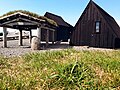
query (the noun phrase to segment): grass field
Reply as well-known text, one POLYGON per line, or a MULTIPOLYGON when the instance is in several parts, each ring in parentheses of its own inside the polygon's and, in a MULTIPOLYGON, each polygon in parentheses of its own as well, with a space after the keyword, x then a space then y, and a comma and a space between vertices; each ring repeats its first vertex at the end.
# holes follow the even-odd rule
POLYGON ((41 53, 35 53, 27 54, 21 57, 13 57, 9 58, 0 56, 0 90, 120 90, 120 51, 76 51, 72 49, 67 49, 69 50, 53 51, 48 51, 41 53))

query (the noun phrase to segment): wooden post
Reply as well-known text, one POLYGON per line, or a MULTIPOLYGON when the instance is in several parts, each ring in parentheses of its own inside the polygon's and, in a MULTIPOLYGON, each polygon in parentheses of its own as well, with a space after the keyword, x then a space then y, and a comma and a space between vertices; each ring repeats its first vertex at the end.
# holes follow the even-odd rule
POLYGON ((39 40, 40 44, 39 42, 39 46, 41 43, 41 28, 40 26, 37 30, 37 36, 39 40))
POLYGON ((4 48, 7 47, 7 28, 5 27, 3 27, 3 46, 4 48))
POLYGON ((52 45, 54 45, 54 36, 55 38, 54 34, 55 32, 53 30, 52 35, 52 45))
POLYGON ((29 42, 31 45, 32 35, 32 30, 30 30, 29 33, 29 42))
POLYGON ((19 30, 19 46, 20 46, 24 45, 22 43, 22 30, 19 30))
POLYGON ((48 47, 49 43, 49 30, 47 28, 46 39, 46 47, 48 47))

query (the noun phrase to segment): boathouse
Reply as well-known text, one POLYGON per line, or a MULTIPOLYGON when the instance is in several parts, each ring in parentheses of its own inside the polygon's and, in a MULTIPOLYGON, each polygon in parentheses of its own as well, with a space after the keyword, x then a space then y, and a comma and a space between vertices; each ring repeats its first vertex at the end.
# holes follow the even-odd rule
POLYGON ((70 45, 77 46, 86 46, 102 48, 120 48, 120 28, 118 24, 116 22, 114 18, 110 15, 94 2, 91 0, 90 1, 82 14, 75 26, 70 40, 70 45))

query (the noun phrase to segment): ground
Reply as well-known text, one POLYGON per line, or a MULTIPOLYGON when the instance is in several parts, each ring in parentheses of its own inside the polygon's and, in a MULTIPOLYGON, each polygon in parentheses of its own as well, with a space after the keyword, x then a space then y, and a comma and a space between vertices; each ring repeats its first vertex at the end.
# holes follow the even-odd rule
POLYGON ((3 44, 1 40, 0 43, 0 55, 12 57, 10 56, 20 56, 26 54, 24 53, 38 52, 42 52, 46 50, 60 50, 64 49, 73 48, 76 50, 94 50, 98 51, 96 50, 105 51, 111 51, 114 49, 110 49, 96 48, 84 46, 73 46, 73 47, 68 45, 70 44, 67 42, 62 42, 60 45, 59 43, 52 45, 51 42, 48 48, 45 48, 45 46, 44 42, 41 43, 43 43, 41 47, 43 49, 41 50, 37 50, 35 51, 31 50, 29 40, 27 39, 23 39, 23 46, 19 46, 18 44, 18 40, 12 40, 7 42, 7 48, 3 48, 2 46, 3 44))
POLYGON ((26 53, 35 52, 41 52, 47 50, 57 50, 70 48, 71 47, 67 44, 69 43, 65 43, 67 42, 60 44, 62 45, 57 44, 53 45, 50 44, 48 48, 46 50, 45 46, 41 45, 43 46, 41 48, 44 50, 37 50, 35 51, 31 50, 29 40, 28 39, 24 39, 23 42, 23 46, 19 46, 18 44, 18 40, 12 40, 7 42, 7 48, 3 48, 3 44, 1 40, 0 43, 0 55, 12 57, 10 56, 20 56, 26 53))
POLYGON ((29 40, 25 39, 23 44, 25 45, 20 47, 18 45, 18 40, 8 41, 8 48, 2 48, 2 42, 0 42, 0 86, 0 90, 120 90, 120 54, 119 50, 107 49, 95 48, 84 46, 75 46, 71 47, 68 43, 57 44, 53 45, 50 44, 48 48, 46 50, 43 45, 42 43, 42 46, 43 50, 37 50, 35 51, 30 48, 29 40), (41 53, 30 53, 32 52, 43 52, 41 53), (5 56, 6 57, 2 57, 1 55, 5 56), (72 49, 67 49, 69 48, 74 48, 72 49), (13 56, 18 56, 16 57, 11 57, 13 56), (25 53, 29 53, 30 54, 25 54, 25 53))

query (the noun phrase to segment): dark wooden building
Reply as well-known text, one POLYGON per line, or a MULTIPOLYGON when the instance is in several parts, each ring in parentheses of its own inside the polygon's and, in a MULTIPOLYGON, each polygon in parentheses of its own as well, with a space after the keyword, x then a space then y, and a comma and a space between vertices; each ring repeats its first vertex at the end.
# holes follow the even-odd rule
POLYGON ((79 46, 89 46, 93 47, 110 48, 120 48, 120 28, 118 24, 116 22, 112 16, 111 16, 99 6, 94 2, 91 0, 90 1, 82 14, 75 26, 71 37, 70 44, 70 45, 79 46))
MULTIPOLYGON (((56 27, 55 31, 56 29, 54 37, 55 40, 53 41, 69 41, 67 40, 71 38, 70 37, 71 31, 73 27, 71 25, 64 21, 62 17, 48 12, 46 12, 44 16, 55 21, 57 23, 58 27, 56 27)), ((45 37, 46 31, 43 31, 42 29, 42 40, 45 40, 45 37)), ((52 32, 49 32, 49 39, 51 42, 52 38, 52 32)))

